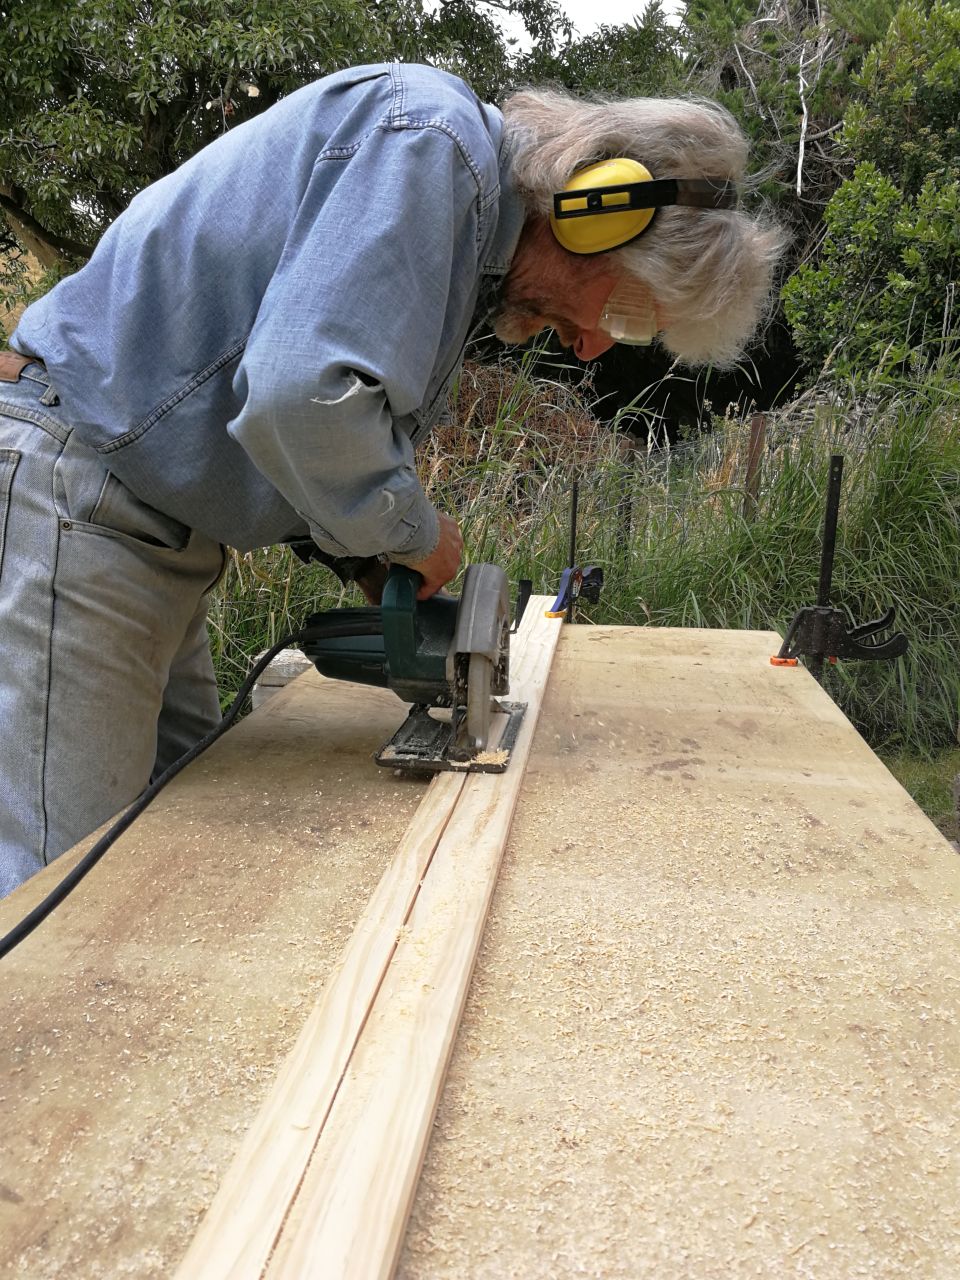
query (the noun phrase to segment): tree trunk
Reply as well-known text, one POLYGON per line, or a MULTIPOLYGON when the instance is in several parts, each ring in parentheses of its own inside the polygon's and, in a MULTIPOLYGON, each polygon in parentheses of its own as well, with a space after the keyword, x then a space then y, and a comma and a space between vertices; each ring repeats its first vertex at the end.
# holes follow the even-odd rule
POLYGON ((45 269, 50 269, 64 263, 64 256, 51 246, 30 231, 15 215, 8 210, 4 209, 3 214, 12 234, 23 248, 36 258, 45 269))
POLYGON ((68 257, 89 258, 93 251, 92 247, 48 231, 23 206, 23 197, 14 189, 0 183, 0 209, 11 231, 21 245, 35 256, 41 264, 48 269, 64 263, 68 257))

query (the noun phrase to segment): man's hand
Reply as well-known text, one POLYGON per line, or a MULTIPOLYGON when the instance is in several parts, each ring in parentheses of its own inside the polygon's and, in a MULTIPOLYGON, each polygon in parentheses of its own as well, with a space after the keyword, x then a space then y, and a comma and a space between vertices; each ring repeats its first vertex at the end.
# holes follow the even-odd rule
POLYGON ((423 582, 417 594, 417 600, 426 600, 435 594, 457 575, 464 545, 457 521, 442 513, 438 513, 439 525, 439 541, 433 552, 422 561, 404 562, 412 569, 421 575, 423 582))

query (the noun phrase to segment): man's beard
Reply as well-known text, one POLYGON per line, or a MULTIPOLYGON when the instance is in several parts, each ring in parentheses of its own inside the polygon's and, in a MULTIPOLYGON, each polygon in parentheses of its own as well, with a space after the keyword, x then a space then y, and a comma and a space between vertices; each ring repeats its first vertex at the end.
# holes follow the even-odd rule
POLYGON ((562 347, 572 347, 577 339, 579 331, 575 325, 558 318, 548 318, 548 302, 535 299, 532 303, 505 303, 495 315, 493 321, 494 332, 500 341, 513 345, 522 345, 551 328, 562 347))
POLYGON ((540 300, 529 302, 515 302, 505 299, 496 312, 493 319, 494 332, 500 341, 510 344, 519 344, 527 341, 544 326, 542 318, 546 304, 540 300))

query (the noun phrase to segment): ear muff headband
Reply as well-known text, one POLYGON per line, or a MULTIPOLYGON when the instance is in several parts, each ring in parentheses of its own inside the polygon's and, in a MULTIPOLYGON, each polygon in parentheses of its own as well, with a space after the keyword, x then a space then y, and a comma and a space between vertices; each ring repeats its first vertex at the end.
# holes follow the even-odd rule
POLYGON ((658 208, 669 205, 716 209, 733 209, 738 201, 736 184, 725 179, 654 179, 645 166, 629 158, 621 157, 591 165, 577 172, 562 192, 554 195, 554 208, 550 218, 553 233, 561 245, 570 252, 582 255, 601 253, 621 246, 640 236, 650 225, 658 208))

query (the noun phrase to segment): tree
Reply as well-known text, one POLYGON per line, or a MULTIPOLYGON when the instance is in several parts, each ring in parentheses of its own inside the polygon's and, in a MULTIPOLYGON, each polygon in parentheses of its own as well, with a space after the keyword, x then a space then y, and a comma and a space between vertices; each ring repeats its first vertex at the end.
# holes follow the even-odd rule
POLYGON ((789 225, 794 236, 791 266, 804 257, 818 238, 823 211, 829 198, 853 168, 837 144, 845 110, 850 100, 851 76, 860 65, 877 31, 886 29, 896 0, 859 0, 854 4, 831 3, 829 9, 818 0, 688 0, 683 26, 688 87, 718 98, 734 113, 750 138, 755 169, 762 175, 762 192, 775 204, 778 217, 789 225))
POLYGON ((935 354, 955 331, 954 294, 960 264, 960 8, 955 0, 939 0, 930 7, 908 0, 898 10, 886 36, 870 52, 856 81, 861 95, 846 113, 841 144, 857 162, 857 169, 832 198, 825 213, 825 233, 818 261, 803 265, 784 288, 785 307, 799 345, 809 360, 818 364, 833 353, 842 370, 865 370, 897 364, 922 347, 935 354))
POLYGON ((560 43, 568 43, 572 37, 572 26, 560 9, 557 0, 441 0, 436 10, 423 16, 419 45, 421 55, 463 78, 487 101, 498 101, 525 73, 517 70, 518 55, 516 38, 506 37, 500 19, 512 15, 520 18, 537 51, 546 55, 560 43))
POLYGON ((14 263, 21 249, 31 249, 45 266, 67 268, 88 256, 103 230, 144 186, 169 172, 219 134, 264 109, 308 81, 345 66, 389 58, 429 61, 466 74, 482 97, 498 92, 509 78, 510 51, 494 16, 498 10, 517 13, 537 39, 548 44, 570 30, 554 0, 442 0, 435 12, 419 0, 73 0, 0 0, 0 208, 5 216, 6 232, 0 231, 0 253, 14 263))
POLYGON ((617 26, 601 26, 596 32, 577 40, 571 40, 558 49, 545 42, 518 63, 517 76, 524 81, 535 83, 550 81, 571 92, 607 94, 613 96, 650 95, 661 96, 677 89, 683 71, 678 30, 664 16, 660 0, 649 0, 644 9, 629 23, 617 26))

